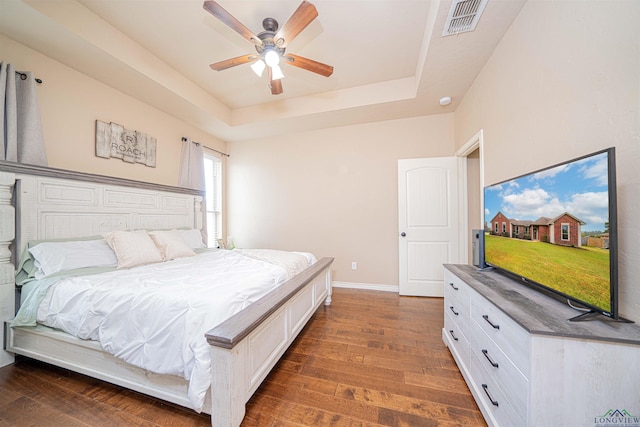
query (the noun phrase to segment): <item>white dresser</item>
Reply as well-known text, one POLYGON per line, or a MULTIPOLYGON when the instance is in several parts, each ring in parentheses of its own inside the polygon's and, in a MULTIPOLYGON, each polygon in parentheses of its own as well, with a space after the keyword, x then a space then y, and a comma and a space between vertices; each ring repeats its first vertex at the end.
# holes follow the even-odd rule
POLYGON ((570 322, 566 320, 579 314, 565 304, 518 283, 493 271, 481 271, 470 265, 445 265, 444 317, 443 340, 450 350, 488 424, 507 427, 528 426, 552 427, 621 425, 640 426, 640 329, 638 325, 613 322, 605 318, 583 322, 570 322))

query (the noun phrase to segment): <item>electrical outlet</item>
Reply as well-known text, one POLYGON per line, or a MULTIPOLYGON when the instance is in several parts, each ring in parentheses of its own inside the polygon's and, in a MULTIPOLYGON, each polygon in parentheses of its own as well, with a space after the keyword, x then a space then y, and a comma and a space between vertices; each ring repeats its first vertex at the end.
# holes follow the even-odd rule
POLYGON ((351 266, 352 270, 356 270, 357 268, 357 262, 353 261, 355 262, 352 262, 351 266))

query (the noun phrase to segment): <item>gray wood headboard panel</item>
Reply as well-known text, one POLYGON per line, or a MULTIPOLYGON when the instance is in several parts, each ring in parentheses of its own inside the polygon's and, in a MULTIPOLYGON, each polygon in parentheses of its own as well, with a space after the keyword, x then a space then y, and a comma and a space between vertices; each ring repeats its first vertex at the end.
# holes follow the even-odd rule
POLYGON ((204 196, 204 192, 202 191, 179 187, 170 186, 115 177, 79 172, 47 167, 22 164, 0 160, 0 171, 5 172, 28 175, 67 179, 88 182, 117 185, 126 187, 139 188, 172 192, 204 196))

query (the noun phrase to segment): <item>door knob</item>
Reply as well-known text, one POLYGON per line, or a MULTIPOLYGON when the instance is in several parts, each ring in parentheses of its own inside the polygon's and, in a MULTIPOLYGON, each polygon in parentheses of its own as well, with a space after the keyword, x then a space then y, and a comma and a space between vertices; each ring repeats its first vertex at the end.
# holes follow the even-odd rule
POLYGON ((401 232, 401 236, 404 237, 406 236, 406 233, 405 232, 401 232))

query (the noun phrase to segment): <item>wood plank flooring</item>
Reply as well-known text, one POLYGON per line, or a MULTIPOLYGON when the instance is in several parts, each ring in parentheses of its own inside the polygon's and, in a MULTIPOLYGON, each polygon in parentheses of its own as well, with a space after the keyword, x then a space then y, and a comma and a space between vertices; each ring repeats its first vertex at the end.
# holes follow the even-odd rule
MULTIPOLYGON (((432 298, 401 297, 393 293, 336 288, 331 307, 321 307, 247 405, 247 412, 242 426, 479 426, 486 425, 451 355, 442 342, 443 308, 442 299, 432 298)), ((21 357, 15 365, 0 368, 0 426, 210 426, 209 417, 104 382, 21 357)))

